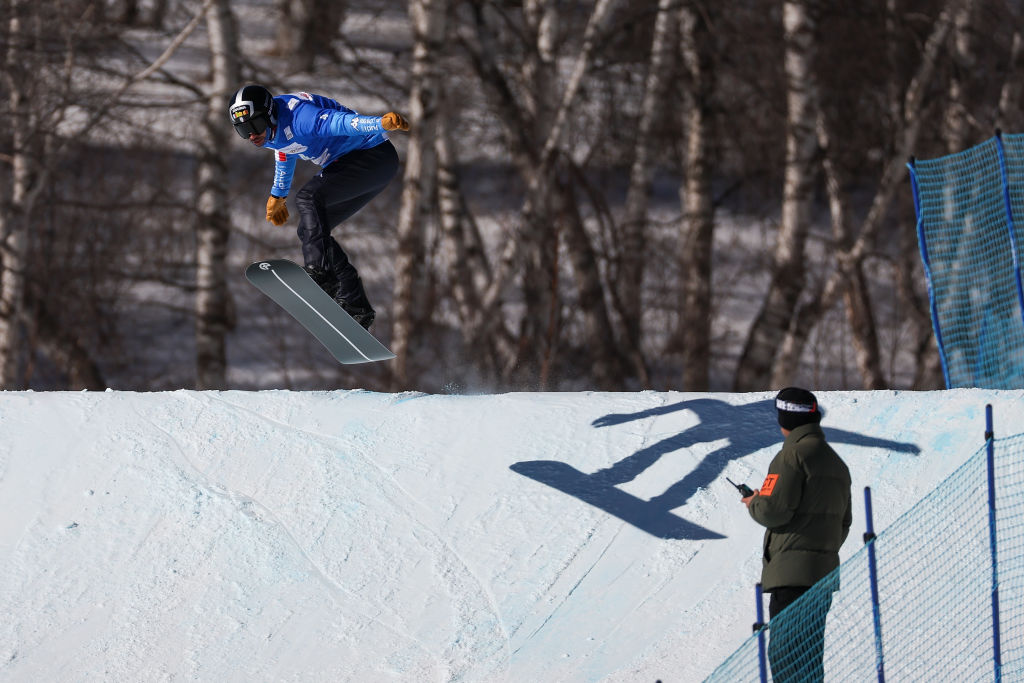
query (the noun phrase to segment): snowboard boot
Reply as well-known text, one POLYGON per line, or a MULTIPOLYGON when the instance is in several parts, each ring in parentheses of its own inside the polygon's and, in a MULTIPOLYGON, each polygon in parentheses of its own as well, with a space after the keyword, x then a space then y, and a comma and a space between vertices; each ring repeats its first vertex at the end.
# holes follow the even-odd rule
POLYGON ((347 272, 334 274, 338 281, 338 285, 333 295, 334 300, 344 310, 359 324, 368 330, 375 319, 375 312, 368 299, 362 282, 354 268, 350 267, 347 272))
POLYGON ((358 306, 350 304, 346 299, 340 296, 335 296, 334 299, 355 321, 368 330, 374 321, 375 317, 375 310, 369 306, 358 306))
MULTIPOLYGON (((305 266, 306 271, 316 284, 335 300, 338 305, 350 315, 355 321, 368 330, 375 318, 375 311, 367 302, 362 306, 351 304, 340 293, 340 285, 335 275, 329 271, 324 270, 315 266, 305 266)), ((365 302, 365 294, 362 298, 365 302)))
POLYGON ((338 282, 334 274, 330 272, 315 266, 305 266, 304 269, 313 281, 333 299, 338 286, 338 282))

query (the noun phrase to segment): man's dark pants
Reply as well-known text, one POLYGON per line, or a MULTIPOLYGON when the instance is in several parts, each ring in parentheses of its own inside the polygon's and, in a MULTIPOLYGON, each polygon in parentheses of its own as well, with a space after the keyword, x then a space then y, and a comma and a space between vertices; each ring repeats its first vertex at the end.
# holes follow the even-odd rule
POLYGON ((297 193, 295 202, 299 213, 298 233, 306 266, 316 267, 334 275, 339 283, 335 295, 357 308, 371 308, 359 275, 338 243, 330 234, 332 229, 364 207, 371 199, 380 193, 397 173, 399 163, 397 153, 391 142, 387 141, 373 148, 353 151, 338 158, 305 184, 297 193))
MULTIPOLYGON (((797 608, 801 613, 789 613, 782 621, 771 624, 768 654, 774 681, 823 681, 824 636, 827 613, 831 605, 832 593, 826 592, 822 602, 802 605, 797 608)), ((808 591, 809 587, 777 587, 770 592, 769 615, 772 619, 808 591)))

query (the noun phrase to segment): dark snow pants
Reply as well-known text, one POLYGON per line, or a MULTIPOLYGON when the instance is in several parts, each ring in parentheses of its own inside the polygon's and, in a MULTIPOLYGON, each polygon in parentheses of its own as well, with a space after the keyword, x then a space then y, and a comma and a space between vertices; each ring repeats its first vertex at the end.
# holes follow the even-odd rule
POLYGON ((299 213, 298 236, 301 242, 305 265, 319 268, 334 275, 338 283, 335 296, 358 308, 371 308, 357 271, 342 248, 330 234, 332 229, 361 209, 385 188, 397 172, 399 163, 397 152, 389 140, 376 147, 349 152, 325 167, 320 174, 309 180, 296 194, 295 203, 299 213))
MULTIPOLYGON (((789 613, 777 622, 772 621, 768 653, 773 680, 777 682, 799 681, 803 683, 823 680, 824 637, 827 613, 831 605, 832 597, 828 592, 826 602, 799 606, 800 613, 789 613)), ((771 620, 810 589, 806 587, 780 587, 772 590, 769 605, 769 613, 771 620)))

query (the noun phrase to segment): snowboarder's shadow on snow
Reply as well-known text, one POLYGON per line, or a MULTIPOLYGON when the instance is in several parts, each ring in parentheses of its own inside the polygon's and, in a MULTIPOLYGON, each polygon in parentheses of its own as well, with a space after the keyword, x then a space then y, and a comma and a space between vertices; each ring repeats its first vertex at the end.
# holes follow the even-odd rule
MULTIPOLYGON (((606 468, 590 474, 583 473, 564 463, 552 461, 529 461, 512 464, 512 470, 572 495, 657 537, 693 540, 723 538, 719 534, 674 515, 671 511, 685 504, 699 489, 707 487, 720 476, 729 462, 782 442, 783 438, 777 425, 774 401, 770 399, 742 405, 735 405, 711 398, 698 398, 630 414, 608 414, 591 423, 596 428, 605 428, 685 410, 695 413, 700 422, 680 433, 647 446, 606 468), (693 470, 662 493, 649 500, 639 498, 617 487, 633 480, 669 453, 728 438, 728 443, 707 454, 693 470)), ((876 438, 841 429, 824 427, 829 443, 881 448, 906 453, 919 454, 920 448, 915 444, 876 438)))

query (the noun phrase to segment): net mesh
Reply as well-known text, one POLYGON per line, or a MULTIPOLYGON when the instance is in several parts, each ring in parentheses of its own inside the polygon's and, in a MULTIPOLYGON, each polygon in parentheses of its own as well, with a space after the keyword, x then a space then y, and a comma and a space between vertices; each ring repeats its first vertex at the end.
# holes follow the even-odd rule
MULTIPOLYGON (((827 680, 877 680, 880 666, 886 679, 896 681, 925 680, 993 681, 998 675, 1005 681, 1024 681, 1024 434, 994 441, 995 561, 991 534, 986 447, 979 450, 939 486, 874 539, 878 598, 877 614, 873 605, 868 544, 770 621, 762 631, 768 644, 767 680, 803 682, 827 680), (996 658, 993 598, 993 585, 998 585, 999 666, 996 658)), ((753 635, 712 673, 707 681, 761 681, 757 634, 753 635)))
POLYGON ((933 319, 948 387, 1024 388, 1024 321, 1017 255, 1019 228, 1014 225, 1014 215, 1024 222, 1024 134, 996 137, 963 152, 935 159, 918 161, 911 166, 918 223, 918 237, 929 287, 933 319))

